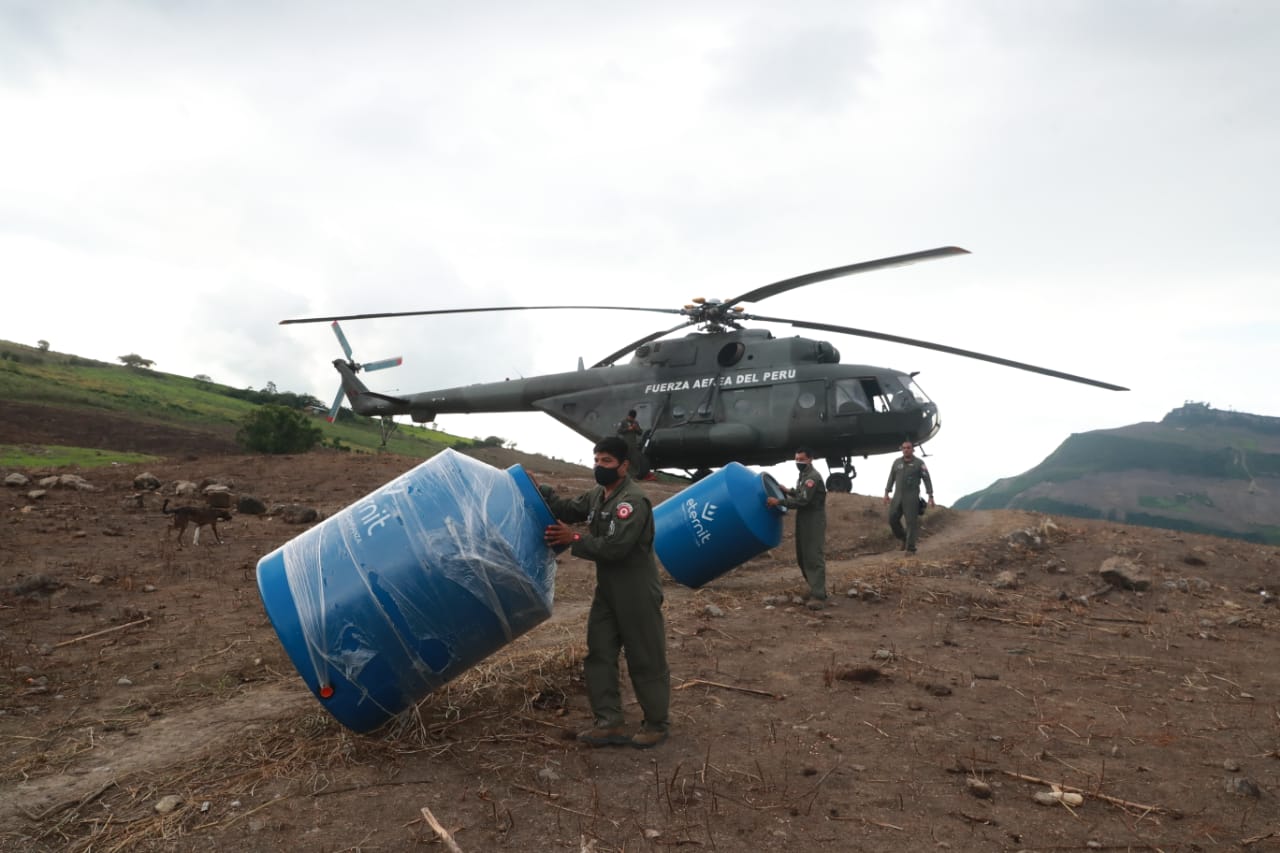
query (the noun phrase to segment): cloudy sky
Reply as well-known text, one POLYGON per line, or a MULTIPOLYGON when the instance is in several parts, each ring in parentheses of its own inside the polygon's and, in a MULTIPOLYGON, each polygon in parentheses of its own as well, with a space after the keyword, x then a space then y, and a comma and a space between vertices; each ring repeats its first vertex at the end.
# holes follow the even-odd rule
MULTIPOLYGON (((695 295, 727 297, 799 273, 942 245, 965 246, 973 255, 822 283, 751 306, 760 313, 855 326, 972 349, 1131 386, 1119 394, 901 345, 834 336, 845 361, 910 370, 942 410, 943 432, 926 448, 941 502, 1030 468, 1072 433, 1157 419, 1187 400, 1278 416, 1280 217, 1280 6, 1267 2, 993 2, 587 2, 168 2, 0 0, 0 337, 109 361, 136 351, 168 372, 333 397, 338 345, 325 325, 279 327, 279 319, 321 314, 588 301, 676 308, 695 295)), ((567 369, 673 321, 658 314, 540 313, 346 323, 357 360, 404 355, 405 366, 369 376, 374 389, 402 393, 567 369)), ((502 435, 528 450, 585 460, 585 441, 543 415, 441 416, 442 427, 464 435, 502 435)), ((855 491, 878 493, 892 457, 861 460, 855 491)))

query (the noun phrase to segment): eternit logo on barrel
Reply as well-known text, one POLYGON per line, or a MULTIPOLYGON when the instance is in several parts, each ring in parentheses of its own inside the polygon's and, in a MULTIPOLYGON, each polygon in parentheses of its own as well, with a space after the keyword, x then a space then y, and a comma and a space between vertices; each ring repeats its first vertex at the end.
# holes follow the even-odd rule
POLYGON ((717 505, 707 502, 699 513, 697 499, 690 498, 685 501, 685 515, 691 526, 697 546, 700 547, 711 538, 710 524, 713 520, 717 509, 717 505))
POLYGON ((391 511, 381 511, 376 501, 372 497, 361 500, 353 509, 358 516, 361 524, 365 526, 365 532, 367 536, 372 537, 374 530, 385 525, 386 521, 391 518, 391 511))

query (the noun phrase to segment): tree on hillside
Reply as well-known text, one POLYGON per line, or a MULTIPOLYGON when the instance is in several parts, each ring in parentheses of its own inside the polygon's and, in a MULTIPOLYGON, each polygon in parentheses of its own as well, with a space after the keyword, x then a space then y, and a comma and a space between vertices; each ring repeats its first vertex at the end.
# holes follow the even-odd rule
POLYGON ((202 383, 213 383, 211 377, 206 374, 197 374, 192 378, 196 381, 202 383))
POLYGON ((38 349, 42 352, 47 352, 51 346, 47 340, 40 339, 42 340, 37 341, 37 345, 38 349))
POLYGON ((262 405, 246 416, 236 435, 236 441, 249 450, 274 454, 299 453, 311 450, 320 440, 323 434, 321 429, 311 424, 304 412, 279 405, 262 405))
POLYGON ((128 367, 135 368, 150 368, 156 363, 152 360, 146 359, 135 353, 127 354, 117 358, 128 367))

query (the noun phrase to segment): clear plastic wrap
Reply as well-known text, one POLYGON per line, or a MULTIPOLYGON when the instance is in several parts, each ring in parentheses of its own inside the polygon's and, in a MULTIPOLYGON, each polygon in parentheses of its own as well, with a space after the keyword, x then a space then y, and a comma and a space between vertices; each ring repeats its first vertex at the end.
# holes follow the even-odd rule
POLYGON ((543 540, 543 529, 555 519, 520 466, 504 472, 448 449, 286 543, 258 563, 259 589, 276 631, 304 681, 339 721, 358 731, 372 730, 551 615, 556 559, 543 540))

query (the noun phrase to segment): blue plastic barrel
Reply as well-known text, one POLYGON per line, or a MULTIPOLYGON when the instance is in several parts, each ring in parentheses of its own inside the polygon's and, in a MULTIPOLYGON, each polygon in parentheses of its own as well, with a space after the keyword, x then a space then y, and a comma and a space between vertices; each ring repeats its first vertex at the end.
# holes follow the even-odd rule
POLYGON ((281 546, 258 562, 258 587, 269 618, 293 664, 313 694, 340 723, 357 732, 370 732, 551 615, 556 557, 543 541, 544 528, 555 519, 529 477, 517 464, 505 472, 447 449, 281 546))
POLYGON ((765 506, 768 495, 782 499, 786 493, 769 474, 756 474, 740 464, 731 463, 655 506, 655 552, 670 575, 681 584, 697 588, 780 543, 783 530, 782 511, 765 506))

